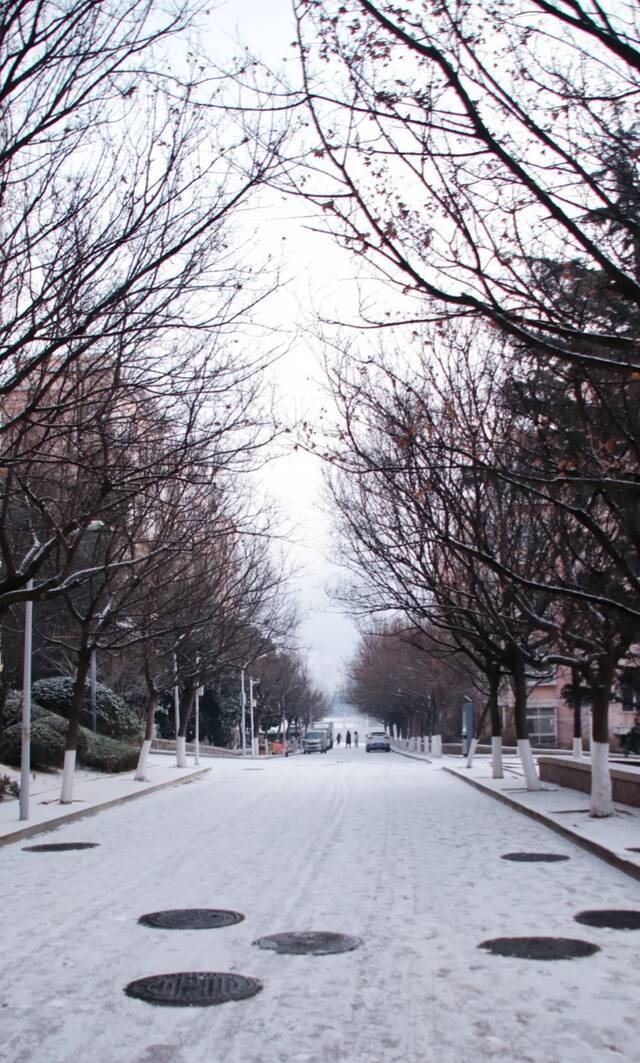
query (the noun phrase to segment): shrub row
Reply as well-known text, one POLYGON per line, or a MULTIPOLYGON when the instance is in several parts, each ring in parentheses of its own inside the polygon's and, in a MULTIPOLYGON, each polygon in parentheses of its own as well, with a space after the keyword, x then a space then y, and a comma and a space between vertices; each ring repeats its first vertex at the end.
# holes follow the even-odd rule
MULTIPOLYGON (((85 728, 80 728, 78 737, 77 758, 80 764, 108 772, 119 772, 133 769, 137 764, 138 751, 135 746, 94 733, 85 728)), ((62 716, 44 712, 31 722, 31 763, 34 768, 57 768, 63 765, 68 722, 62 716)), ((13 724, 5 730, 0 747, 0 760, 8 764, 19 766, 21 754, 21 724, 13 724)))
MULTIPOLYGON (((101 684, 96 684, 96 720, 98 733, 113 738, 128 739, 141 737, 142 726, 137 714, 119 695, 101 684)), ((69 718, 70 708, 73 690, 73 679, 69 677, 55 677, 36 681, 32 688, 32 696, 45 710, 69 718)), ((85 701, 80 723, 86 727, 91 727, 90 683, 86 683, 85 701)))
MULTIPOLYGON (((104 733, 95 733, 83 725, 78 732, 77 760, 85 766, 108 772, 132 770, 136 766, 138 754, 137 747, 117 738, 140 739, 140 724, 136 715, 122 699, 105 687, 98 685, 97 710, 97 725, 104 733)), ((57 768, 63 765, 73 680, 65 677, 38 681, 32 688, 33 699, 31 709, 31 761, 34 768, 57 768)), ((5 727, 0 746, 0 760, 11 765, 19 765, 21 754, 21 719, 22 699, 19 693, 11 691, 6 698, 4 720, 5 727)), ((88 701, 82 720, 90 722, 90 709, 88 701)))

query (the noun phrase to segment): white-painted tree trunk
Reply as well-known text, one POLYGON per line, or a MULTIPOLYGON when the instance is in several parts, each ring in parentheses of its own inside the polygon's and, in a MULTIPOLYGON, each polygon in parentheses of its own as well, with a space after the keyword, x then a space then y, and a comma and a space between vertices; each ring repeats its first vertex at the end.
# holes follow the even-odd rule
POLYGON ((500 735, 491 737, 492 761, 492 777, 495 779, 500 779, 504 778, 502 755, 502 739, 500 735))
POLYGON ((578 737, 574 737, 572 741, 572 752, 573 758, 579 760, 583 759, 582 739, 578 737))
POLYGON ((176 766, 179 768, 183 768, 187 767, 186 750, 186 737, 182 737, 178 736, 176 740, 176 766))
POLYGON ((151 748, 151 740, 144 740, 141 746, 136 771, 134 777, 136 781, 148 781, 146 774, 149 753, 151 748))
POLYGON ((518 752, 524 772, 526 785, 527 790, 533 791, 542 790, 542 785, 537 774, 531 748, 531 744, 529 739, 518 739, 517 744, 518 752))
POLYGON ((432 756, 438 758, 442 756, 442 735, 433 735, 431 741, 431 750, 432 756))
POLYGON ((473 737, 470 742, 466 760, 466 767, 471 769, 477 745, 477 738, 473 737))
POLYGON ((60 802, 64 804, 72 803, 76 755, 76 750, 65 750, 64 763, 60 802))
POLYGON ((592 817, 604 818, 613 815, 614 810, 612 796, 611 778, 609 764, 609 743, 591 742, 591 802, 590 813, 592 817))

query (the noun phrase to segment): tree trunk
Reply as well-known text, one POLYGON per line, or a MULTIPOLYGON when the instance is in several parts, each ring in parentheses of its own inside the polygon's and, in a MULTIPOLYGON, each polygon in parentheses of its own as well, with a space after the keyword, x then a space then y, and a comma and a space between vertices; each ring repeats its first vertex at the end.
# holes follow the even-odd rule
POLYGON ((60 803, 67 804, 72 803, 74 778, 77 744, 81 717, 86 697, 86 692, 85 688, 91 660, 91 650, 85 645, 79 650, 76 676, 73 689, 65 749, 63 775, 60 799, 60 803))
POLYGON ((572 676, 571 685, 571 697, 573 708, 573 730, 572 751, 574 759, 582 759, 582 703, 581 678, 578 668, 572 667, 571 672, 572 676))
POLYGON ((520 655, 516 653, 512 665, 512 671, 515 701, 514 708, 514 718, 518 751, 523 769, 527 790, 534 791, 541 790, 542 786, 537 774, 531 748, 531 744, 528 736, 526 715, 527 703, 527 687, 524 661, 520 655))
POLYGON ((605 659, 600 661, 592 677, 592 729, 591 752, 591 799, 590 816, 600 818, 611 816, 614 811, 613 807, 609 761, 609 703, 617 661, 605 659))
POLYGON ((176 747, 177 767, 183 768, 188 766, 186 758, 186 738, 188 725, 190 720, 195 702, 196 684, 195 680, 191 679, 188 682, 181 701, 180 725, 176 742, 176 747))
POLYGON ((148 781, 146 774, 147 764, 153 736, 153 731, 155 714, 158 698, 158 693, 149 671, 148 668, 145 668, 145 677, 147 682, 148 696, 146 712, 145 729, 144 738, 141 747, 135 775, 135 781, 148 781))
POLYGON ((466 767, 471 769, 477 745, 477 738, 474 734, 470 741, 466 762, 466 767))
POLYGON ((495 780, 504 778, 502 756, 502 723, 498 701, 500 681, 500 668, 492 668, 487 673, 489 688, 486 710, 489 714, 491 726, 492 770, 492 776, 495 780))
MULTIPOLYGON (((6 673, 3 671, 0 677, 0 741, 1 743, 4 733, 4 729, 5 711, 7 695, 9 689, 4 677, 6 673)), ((0 653, 1 651, 1 642, 0 644, 0 653)))

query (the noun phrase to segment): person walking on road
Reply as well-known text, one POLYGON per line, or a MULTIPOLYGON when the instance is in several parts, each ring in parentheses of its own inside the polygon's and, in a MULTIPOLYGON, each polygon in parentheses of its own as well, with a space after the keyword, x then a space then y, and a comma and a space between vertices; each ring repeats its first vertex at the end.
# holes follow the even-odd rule
POLYGON ((347 730, 345 740, 345 744, 347 748, 351 748, 351 734, 350 730, 347 730))
POLYGON ((358 747, 358 733, 356 729, 354 732, 354 747, 358 747))
POLYGON ((341 740, 341 734, 339 731, 336 738, 336 742, 338 746, 340 746, 341 740))

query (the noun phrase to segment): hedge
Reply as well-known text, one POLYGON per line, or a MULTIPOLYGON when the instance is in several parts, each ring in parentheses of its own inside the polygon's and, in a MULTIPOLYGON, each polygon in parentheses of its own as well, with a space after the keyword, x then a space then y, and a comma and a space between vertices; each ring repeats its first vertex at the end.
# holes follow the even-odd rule
MULTIPOLYGON (((78 737, 77 756, 78 764, 106 772, 118 772, 130 770, 136 767, 139 752, 136 746, 94 733, 86 728, 80 727, 78 737)), ((68 721, 60 715, 48 712, 38 705, 38 716, 32 717, 31 734, 31 764, 34 769, 58 768, 63 767, 68 721)), ((0 746, 0 761, 19 767, 21 756, 21 723, 14 723, 5 729, 0 746)))
MULTIPOLYGON (((15 724, 20 724, 22 716, 22 693, 17 691, 12 690, 8 692, 5 703, 4 716, 4 727, 7 728, 15 724)), ((31 706, 31 720, 33 721, 47 715, 48 711, 39 703, 32 699, 31 706)))
POLYGON ((101 735, 94 733, 83 728, 83 747, 81 753, 79 744, 78 757, 83 765, 102 771, 115 773, 132 770, 136 767, 140 750, 135 746, 101 735))
MULTIPOLYGON (((68 722, 63 717, 48 713, 32 721, 31 732, 31 764, 34 769, 59 767, 63 766, 68 722)), ((5 729, 0 747, 0 760, 12 765, 19 766, 21 757, 21 724, 14 724, 5 729)))
MULTIPOLYGON (((124 700, 111 690, 101 684, 96 684, 96 723, 99 734, 120 739, 140 739, 142 732, 142 724, 136 712, 128 706, 124 700)), ((32 686, 32 695, 34 700, 47 710, 65 717, 69 717, 74 680, 70 677, 53 677, 36 681, 32 686)), ((91 728, 90 683, 86 684, 85 703, 80 723, 86 727, 91 728)))

